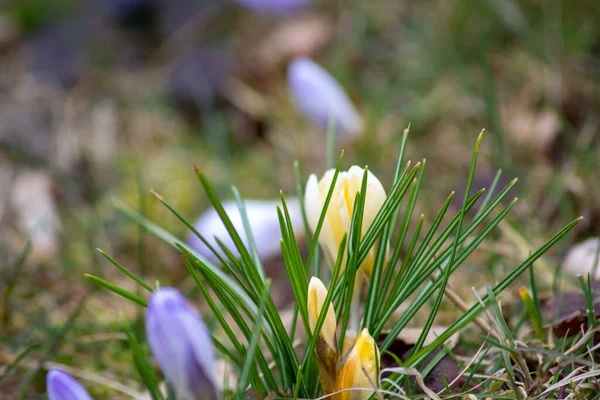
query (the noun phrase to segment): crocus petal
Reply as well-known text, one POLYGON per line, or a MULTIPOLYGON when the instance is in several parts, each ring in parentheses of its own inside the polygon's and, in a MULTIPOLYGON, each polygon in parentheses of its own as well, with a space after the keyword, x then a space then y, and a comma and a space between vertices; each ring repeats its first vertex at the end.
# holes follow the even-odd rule
POLYGON ((172 288, 161 288, 154 291, 149 301, 146 319, 146 329, 148 339, 153 355, 168 381, 172 384, 177 395, 177 399, 203 400, 216 399, 214 368, 214 353, 209 332, 198 314, 187 302, 180 292, 172 288))
MULTIPOLYGON (((331 201, 328 206, 326 215, 331 234, 331 241, 329 241, 329 237, 325 236, 324 238, 324 243, 327 248, 332 264, 336 260, 340 244, 343 237, 346 232, 341 217, 338 202, 339 197, 343 189, 343 183, 346 177, 346 172, 340 172, 336 180, 331 201)), ((319 182, 322 204, 324 204, 328 193, 332 183, 335 170, 327 170, 320 182, 319 182)))
POLYGON ((49 400, 92 400, 92 398, 79 382, 66 372, 56 368, 52 368, 48 373, 46 377, 46 382, 47 392, 49 400))
POLYGON ((365 204, 362 226, 362 235, 366 234, 367 230, 372 224, 377 214, 382 207, 386 199, 386 194, 381 182, 376 178, 377 177, 368 170, 367 186, 365 204))
POLYGON ((323 68, 307 58, 298 58, 290 65, 288 73, 288 83, 293 100, 301 112, 314 123, 326 131, 329 124, 330 118, 334 118, 337 132, 351 136, 359 134, 363 128, 363 121, 343 89, 335 79, 323 68))
MULTIPOLYGON (((337 348, 336 333, 336 317, 332 304, 330 304, 323 324, 321 330, 317 333, 318 337, 317 342, 315 347, 322 386, 324 393, 332 393, 337 376, 339 361, 339 353, 337 348)), ((314 335, 317 322, 322 310, 327 293, 327 290, 320 279, 313 277, 309 283, 308 298, 308 310, 309 324, 314 335)))
POLYGON ((283 16, 292 14, 307 8, 312 0, 237 0, 240 4, 259 14, 266 14, 283 16))
MULTIPOLYGON (((280 203, 276 201, 264 200, 245 200, 244 203, 250 226, 259 256, 262 260, 267 260, 279 254, 281 234, 276 208, 280 203)), ((219 239, 223 244, 235 254, 239 254, 228 232, 217 213, 215 209, 211 208, 198 219, 194 225, 196 230, 222 255, 224 254, 218 245, 215 237, 219 239)), ((241 215, 236 202, 230 201, 222 203, 225 211, 246 247, 250 246, 246 235, 241 215)), ((294 232, 297 236, 302 235, 303 229, 299 200, 295 198, 286 199, 294 232)), ((187 239, 187 243, 200 254, 212 262, 217 262, 218 259, 198 237, 194 232, 190 232, 187 239)))
MULTIPOLYGON (((308 296, 309 323, 313 333, 316 325, 328 292, 322 281, 316 277, 312 277, 309 283, 308 296)), ((336 348, 337 346, 335 337, 336 333, 336 318, 334 309, 332 303, 330 303, 327 312, 321 331, 319 333, 331 348, 336 348)))
MULTIPOLYGON (((331 265, 335 262, 342 237, 349 232, 357 193, 361 190, 365 169, 353 165, 347 172, 340 172, 333 190, 332 198, 329 204, 326 215, 326 223, 323 227, 319 240, 326 253, 331 265)), ((335 171, 332 169, 327 171, 318 183, 320 195, 320 202, 318 202, 315 193, 316 178, 312 175, 307 184, 305 201, 305 205, 309 221, 309 227, 314 231, 316 227, 319 215, 329 192, 335 171)), ((386 199, 385 191, 380 182, 371 172, 367 170, 366 194, 361 233, 362 237, 367 232, 386 199)), ((356 280, 357 284, 361 283, 362 277, 369 278, 373 269, 376 250, 379 244, 378 240, 371 249, 359 269, 362 273, 356 280)), ((345 269, 346 254, 342 260, 342 269, 345 269)), ((386 244, 386 257, 390 245, 386 244)))
POLYGON ((600 245, 600 237, 591 237, 575 245, 568 250, 563 263, 563 268, 569 273, 575 276, 579 274, 585 277, 589 273, 591 275, 595 268, 595 279, 600 279, 600 257, 597 257, 600 245), (593 265, 595 261, 597 265, 593 265))
MULTIPOLYGON (((353 204, 351 204, 347 201, 346 190, 343 190, 338 193, 338 197, 337 201, 339 209, 339 213, 343 228, 346 232, 350 232, 351 220, 352 216, 353 204)), ((347 186, 345 180, 343 183, 344 189, 347 186)))
POLYGON ((319 183, 315 174, 311 174, 308 179, 307 184, 305 190, 305 207, 307 220, 309 227, 313 232, 316 230, 322 209, 322 205, 321 198, 319 190, 319 183))
MULTIPOLYGON (((366 194, 361 231, 361 237, 364 236, 372 224, 376 216, 386 199, 385 190, 374 174, 367 170, 367 177, 366 194)), ((365 169, 353 165, 348 172, 346 181, 344 183, 344 204, 346 208, 341 210, 342 214, 349 209, 348 215, 348 219, 344 221, 347 230, 350 230, 350 219, 353 211, 352 207, 357 194, 361 190, 365 169)), ((377 242, 370 250, 367 256, 360 267, 366 278, 369 278, 372 272, 375 258, 376 251, 379 242, 377 242)))
MULTIPOLYGON (((377 367, 380 356, 379 351, 374 340, 370 335, 367 329, 364 329, 357 338, 353 348, 340 370, 336 384, 336 391, 354 388, 368 389, 378 384, 377 367)), ((369 398, 373 391, 365 390, 355 391, 345 391, 339 394, 340 400, 365 400, 369 398)))
MULTIPOLYGON (((305 192, 305 207, 310 228, 314 234, 323 208, 336 170, 331 169, 326 172, 321 180, 317 182, 316 176, 310 175, 305 192)), ((331 219, 330 211, 334 210, 333 204, 335 197, 335 188, 334 193, 326 214, 319 237, 319 241, 323 247, 330 262, 334 262, 336 258, 339 242, 334 235, 331 223, 336 221, 331 219)), ((336 187, 339 187, 340 176, 336 182, 336 187)))

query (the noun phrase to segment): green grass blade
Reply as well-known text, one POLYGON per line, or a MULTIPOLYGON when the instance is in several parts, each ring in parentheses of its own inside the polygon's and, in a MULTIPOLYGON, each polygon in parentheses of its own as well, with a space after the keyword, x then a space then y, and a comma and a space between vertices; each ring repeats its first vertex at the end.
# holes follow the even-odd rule
POLYGON ((147 300, 139 296, 117 286, 105 280, 90 274, 84 274, 85 277, 100 285, 109 290, 127 299, 144 307, 147 307, 147 300))
POLYGON ((211 296, 191 262, 183 255, 184 262, 196 285, 205 299, 212 313, 219 323, 239 355, 235 359, 239 361, 245 356, 245 351, 243 346, 240 342, 214 301, 213 301, 211 296))
POLYGON ((147 356, 140 345, 139 341, 135 336, 131 328, 125 322, 124 325, 125 331, 128 338, 128 342, 131 349, 136 370, 137 370, 141 377, 153 400, 164 400, 164 397, 159 389, 159 383, 154 373, 147 360, 147 356))
MULTIPOLYGON (((355 292, 361 283, 360 281, 356 281, 357 275, 361 278, 365 273, 359 271, 361 263, 357 261, 362 237, 362 225, 367 194, 368 167, 365 167, 363 174, 360 191, 356 195, 351 213, 352 216, 350 224, 349 235, 349 246, 348 246, 346 271, 347 283, 345 294, 345 300, 343 312, 338 315, 342 323, 339 341, 339 348, 343 348, 347 328, 351 318, 359 318, 356 314, 356 310, 351 308, 357 306, 358 298, 354 298, 355 292)), ((356 325, 359 321, 353 321, 356 325)), ((359 326, 353 326, 356 330, 359 326)))
MULTIPOLYGON (((493 288, 493 292, 496 296, 508 287, 514 281, 549 249, 558 241, 563 237, 576 225, 583 219, 580 217, 570 223, 553 236, 543 245, 510 273, 500 282, 493 288)), ((406 363, 408 365, 413 365, 417 364, 427 357, 429 353, 437 348, 453 334, 468 324, 483 310, 483 306, 478 303, 474 305, 457 320, 452 324, 430 344, 409 358, 406 363)), ((482 300, 486 307, 491 300, 487 295, 482 300)))
POLYGON ((335 163, 335 146, 336 128, 337 120, 332 116, 330 116, 327 129, 326 136, 326 154, 327 168, 329 169, 334 167, 335 163))
MULTIPOLYGON (((381 208, 375 217, 371 225, 365 234, 361 241, 357 262, 359 264, 363 261, 386 225, 391 220, 399 206, 404 196, 421 166, 421 163, 417 163, 408 174, 402 173, 402 179, 399 179, 392 189, 389 195, 384 202, 381 208)), ((409 166, 408 162, 404 171, 408 171, 409 166)))
POLYGON ((237 188, 233 185, 232 189, 240 215, 242 220, 245 233, 248 240, 248 244, 252 253, 252 257, 255 264, 263 281, 265 278, 265 271, 259 256, 254 236, 252 232, 246 209, 245 205, 241 196, 237 188))
POLYGON ((377 302, 377 295, 379 291, 380 284, 383 268, 385 266, 386 262, 385 258, 387 253, 389 234, 389 230, 384 230, 377 249, 374 262, 373 272, 369 284, 369 288, 364 306, 364 314, 362 328, 371 327, 377 311, 379 309, 379 305, 377 302))
MULTIPOLYGON (((150 192, 168 209, 193 233, 194 233, 219 261, 224 266, 229 269, 229 272, 234 275, 238 282, 242 287, 241 280, 238 275, 227 262, 219 251, 202 235, 198 231, 193 224, 188 221, 168 202, 158 193, 154 189, 150 192)), ((182 242, 169 234, 148 220, 142 215, 132 215, 131 210, 121 210, 131 217, 142 226, 151 232, 155 233, 157 236, 171 244, 175 242, 182 242)), ((203 257, 203 262, 208 262, 203 257)), ((125 207, 121 205, 120 208, 125 207)))
MULTIPOLYGON (((531 296, 529 292, 526 288, 522 288, 519 292, 521 298, 525 306, 526 312, 533 327, 535 335, 541 342, 545 342, 545 336, 543 326, 543 322, 541 319, 541 315, 539 307, 539 303, 533 298, 531 296)), ((533 275, 532 270, 530 268, 531 275, 533 275)))
POLYGON ((239 254, 244 266, 244 270, 248 275, 251 286, 254 291, 256 296, 260 297, 261 289, 264 285, 264 281, 260 275, 258 267, 254 263, 247 249, 226 212, 213 186, 201 171, 196 166, 196 174, 201 183, 208 198, 223 223, 239 254))
MULTIPOLYGON (((421 292, 411 304, 394 326, 386 339, 379 348, 386 350, 391 343, 393 338, 407 325, 410 320, 432 295, 441 281, 437 280, 427 284, 421 292)), ((463 251, 455 262, 451 267, 453 273, 479 245, 492 230, 497 226, 513 207, 516 200, 510 204, 492 221, 486 227, 479 236, 474 239, 463 251)), ((437 262, 432 264, 426 272, 427 276, 432 275, 437 267, 437 262)), ((401 301, 413 292, 405 290, 405 295, 398 298, 397 301, 401 301)), ((444 260, 448 257, 443 255, 438 260, 444 260)), ((465 240, 469 236, 465 235, 465 240)))
MULTIPOLYGON (((452 247, 447 248, 439 255, 434 259, 440 249, 457 225, 460 217, 460 211, 452 220, 431 247, 428 252, 421 251, 421 254, 425 254, 422 258, 417 261, 413 262, 406 282, 403 282, 398 293, 392 293, 393 298, 393 302, 387 302, 391 306, 384 309, 384 314, 376 329, 377 335, 383 328, 384 323, 401 303, 407 299, 414 289, 418 287, 449 257, 452 247)), ((505 196, 516 181, 513 181, 503 189, 489 205, 485 211, 475 218, 461 236, 460 241, 461 244, 468 239, 470 234, 483 222, 505 196)), ((469 247, 471 251, 474 249, 473 245, 480 243, 493 227, 496 227, 493 221, 485 230, 476 237, 469 247)), ((481 195, 484 191, 479 191, 468 203, 466 209, 470 209, 481 195)), ((502 219, 513 205, 506 207, 501 213, 502 219)), ((431 235, 427 234, 424 244, 431 235)), ((498 217, 494 221, 499 222, 498 217)), ((422 242, 421 248, 424 247, 422 242)))
POLYGON ((259 341, 267 300, 269 296, 269 290, 270 284, 266 281, 265 289, 260 303, 258 312, 248 347, 246 358, 243 368, 240 374, 236 398, 239 400, 243 399, 251 371, 255 363, 255 355, 259 346, 259 341))
POLYGON ((476 165, 480 147, 483 136, 483 132, 481 132, 476 142, 475 149, 473 153, 471 164, 463 201, 463 205, 461 209, 456 236, 456 237, 453 243, 452 250, 447 266, 442 274, 442 279, 438 294, 433 305, 432 309, 420 335, 411 352, 413 354, 419 351, 425 340, 433 323, 441 304, 450 275, 452 272, 452 265, 455 259, 456 253, 458 249, 463 222, 466 213, 466 209, 472 184, 474 178, 476 165))
MULTIPOLYGON (((423 168, 420 170, 418 178, 414 181, 408 198, 408 202, 406 206, 402 220, 400 231, 394 247, 394 250, 388 264, 384 279, 383 280, 383 285, 378 292, 377 305, 378 310, 382 308, 384 303, 385 297, 389 290, 392 280, 392 276, 398 262, 401 252, 404 247, 406 237, 411 219, 418 196, 425 168, 425 160, 423 160, 423 168)), ((390 225, 389 236, 394 231, 400 210, 398 209, 390 225)))
MULTIPOLYGON (((309 339, 307 348, 306 349, 301 364, 302 368, 307 374, 311 372, 310 366, 312 362, 315 348, 318 339, 318 335, 313 334, 309 329, 306 333, 309 339)), ((343 248, 345 248, 348 235, 344 234, 340 243, 338 254, 333 272, 332 283, 329 287, 334 287, 337 282, 338 282, 344 256, 343 248)), ((327 313, 328 312, 321 312, 318 317, 314 332, 320 332, 324 323, 327 313)), ((328 310, 333 298, 334 291, 329 289, 323 304, 322 310, 328 310)), ((309 381, 310 377, 305 374, 305 380, 309 381)))
POLYGON ((498 170, 491 184, 489 190, 488 188, 487 193, 477 213, 477 215, 478 215, 484 210, 492 198, 494 192, 498 184, 502 174, 502 170, 498 170))
POLYGON ((328 191, 315 231, 311 243, 310 243, 308 255, 306 261, 306 268, 308 271, 308 267, 311 263, 314 255, 317 248, 319 235, 322 229, 328 207, 333 195, 338 176, 340 172, 342 162, 344 153, 342 152, 338 161, 332 180, 331 185, 328 191))
MULTIPOLYGON (((199 270, 207 280, 218 298, 229 313, 237 326, 248 341, 250 341, 252 332, 241 313, 245 308, 241 306, 235 299, 235 295, 219 282, 215 275, 205 266, 200 265, 199 270)), ((212 300, 208 291, 200 279, 200 278, 189 259, 186 264, 196 283, 227 335, 238 352, 239 356, 239 363, 242 364, 247 355, 247 351, 237 339, 225 318, 212 300)), ((252 377, 256 389, 265 392, 265 387, 272 391, 277 391, 278 386, 263 354, 259 353, 256 358, 258 362, 260 369, 265 379, 265 383, 258 377, 252 377)), ((277 351, 269 337, 267 330, 265 330, 265 343, 273 355, 277 351)), ((256 316, 247 312, 248 319, 255 324, 256 316)))
POLYGON ((153 289, 134 274, 131 272, 102 250, 98 248, 97 251, 109 261, 126 275, 134 281, 143 288, 149 292, 153 292, 153 289))

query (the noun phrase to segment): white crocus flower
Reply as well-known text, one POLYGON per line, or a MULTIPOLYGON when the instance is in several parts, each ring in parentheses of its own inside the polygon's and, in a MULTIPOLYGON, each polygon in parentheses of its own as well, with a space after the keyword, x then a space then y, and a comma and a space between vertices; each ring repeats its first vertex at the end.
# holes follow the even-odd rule
MULTIPOLYGON (((332 198, 327 209, 326 216, 319 238, 319 242, 325 250, 331 264, 336 260, 339 247, 344 234, 348 234, 353 213, 354 202, 357 194, 360 190, 365 170, 357 166, 353 166, 346 172, 340 172, 336 181, 332 198)), ((319 182, 314 174, 309 177, 305 194, 305 205, 308 223, 314 234, 322 210, 336 170, 327 170, 319 182)), ((385 190, 378 179, 371 172, 367 170, 368 175, 364 210, 361 231, 361 237, 365 235, 383 204, 386 198, 385 190)), ((359 272, 368 278, 372 274, 377 243, 370 249, 369 253, 360 266, 359 272)), ((341 267, 344 268, 346 260, 344 260, 341 267)))

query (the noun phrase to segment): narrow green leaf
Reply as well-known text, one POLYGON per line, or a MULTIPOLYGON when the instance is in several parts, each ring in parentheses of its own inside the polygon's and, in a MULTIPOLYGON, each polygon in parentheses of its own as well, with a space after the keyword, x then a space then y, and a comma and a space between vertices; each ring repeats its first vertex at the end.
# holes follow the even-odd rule
POLYGON ((362 326, 364 328, 370 328, 376 315, 376 311, 379 304, 377 304, 377 295, 380 284, 383 268, 386 264, 385 258, 387 255, 389 230, 384 230, 375 255, 373 270, 369 284, 369 288, 364 306, 364 314, 362 326))
MULTIPOLYGON (((388 335, 380 347, 383 351, 388 348, 392 341, 407 324, 428 299, 429 300, 440 283, 440 279, 435 281, 429 282, 417 296, 393 327, 388 335)), ((507 206, 494 220, 490 222, 480 234, 472 240, 455 261, 454 265, 450 266, 453 272, 457 269, 485 238, 500 222, 512 208, 517 199, 507 206)), ((402 292, 405 294, 399 294, 394 304, 399 304, 407 298, 413 292, 407 289, 402 292)), ((437 261, 429 265, 427 271, 421 273, 429 277, 438 266, 437 261)), ((437 260, 441 262, 447 259, 447 254, 452 248, 447 248, 445 256, 444 252, 437 260)), ((465 231, 463 241, 468 238, 468 231, 465 231)))
MULTIPOLYGON (((308 344, 303 357, 301 365, 305 373, 305 380, 309 381, 309 377, 306 374, 312 370, 307 366, 311 365, 313 359, 314 351, 318 338, 318 334, 314 334, 314 332, 320 332, 324 323, 327 313, 328 312, 321 312, 318 317, 313 333, 309 329, 306 333, 309 339, 308 344)), ((342 267, 342 263, 344 256, 343 248, 345 248, 348 235, 344 234, 341 240, 336 261, 333 272, 332 282, 324 301, 322 308, 322 310, 328 310, 333 298, 333 291, 330 287, 334 287, 340 278, 339 277, 342 267)))
MULTIPOLYGON (((384 307, 384 301, 390 287, 390 283, 392 282, 392 276, 395 271, 401 252, 404 247, 406 237, 413 212, 418 196, 425 168, 425 160, 423 160, 423 168, 420 170, 419 175, 416 180, 414 180, 402 220, 400 231, 394 247, 394 250, 388 264, 383 281, 383 285, 378 291, 376 302, 377 309, 384 307)), ((391 221, 389 233, 390 237, 394 229, 399 216, 400 208, 399 208, 391 221)))
POLYGON ((255 324, 249 344, 245 362, 239 378, 238 388, 236 398, 239 400, 243 399, 250 374, 255 362, 255 354, 258 348, 261 329, 263 322, 263 316, 265 312, 266 303, 269 296, 269 289, 270 285, 267 280, 265 287, 265 290, 262 296, 255 324))
POLYGON ((233 185, 232 189, 240 215, 242 220, 245 233, 248 240, 248 244, 252 253, 252 257, 255 264, 263 281, 265 278, 265 271, 259 256, 254 236, 252 232, 244 202, 237 188, 233 185))
POLYGON ((342 323, 339 341, 339 348, 342 349, 348 325, 351 319, 354 326, 350 326, 354 332, 358 330, 358 310, 357 310, 359 298, 354 298, 360 295, 360 280, 365 274, 360 270, 361 264, 358 260, 362 234, 362 226, 366 199, 367 195, 368 167, 365 167, 363 174, 360 191, 356 195, 352 209, 349 210, 352 216, 350 224, 349 235, 349 242, 347 256, 346 275, 347 283, 346 287, 344 309, 338 316, 342 323), (359 280, 356 282, 357 276, 359 280))
MULTIPOLYGON (((531 255, 493 288, 493 292, 496 296, 503 291, 550 248, 559 240, 563 237, 576 225, 583 219, 580 217, 570 223, 553 236, 535 252, 531 255)), ((430 344, 422 349, 416 354, 410 357, 406 362, 407 365, 413 365, 417 364, 427 357, 429 353, 437 348, 453 334, 468 324, 483 310, 483 305, 476 303, 456 321, 452 324, 430 344)), ((487 295, 482 300, 486 307, 491 300, 487 295)))
POLYGON ((204 189, 206 194, 225 227, 237 250, 244 266, 244 271, 248 274, 249 282, 258 297, 261 292, 261 288, 264 287, 264 281, 260 275, 259 270, 254 263, 247 249, 226 212, 214 188, 202 172, 196 167, 196 173, 204 189))
POLYGON ((131 328, 128 324, 123 323, 128 339, 129 345, 131 349, 136 369, 140 375, 153 400, 165 400, 159 389, 159 383, 152 370, 147 360, 147 356, 140 345, 131 328))
POLYGON ((321 212, 311 243, 310 243, 308 255, 306 261, 306 270, 308 270, 308 267, 311 263, 314 255, 317 248, 319 235, 322 229, 328 207, 333 195, 338 176, 340 172, 342 162, 344 153, 342 152, 338 161, 338 163, 333 176, 332 181, 321 212))
POLYGON ((147 291, 151 293, 153 289, 125 267, 123 266, 110 256, 102 250, 98 248, 97 251, 109 261, 126 275, 147 291))
POLYGON ((85 277, 93 281, 101 286, 127 299, 144 307, 147 307, 147 301, 141 297, 132 293, 113 284, 107 281, 93 275, 88 274, 84 274, 84 278, 85 277))
POLYGON ((327 129, 326 136, 326 159, 328 168, 333 168, 335 164, 335 148, 336 126, 337 122, 336 117, 330 116, 327 129))
POLYGON ((442 274, 440 288, 428 318, 416 343, 411 351, 411 355, 419 351, 425 340, 433 323, 441 304, 450 275, 452 272, 452 265, 455 259, 456 253, 458 249, 463 222, 466 212, 466 208, 469 198, 471 188, 474 177, 477 160, 481 142, 483 138, 483 130, 477 140, 473 154, 462 206, 458 223, 456 237, 453 243, 452 250, 447 266, 442 274))
MULTIPOLYGON (((525 288, 521 288, 519 292, 521 298, 525 306, 526 311, 534 329, 536 336, 540 341, 545 342, 545 336, 541 319, 538 317, 542 316, 538 313, 537 305, 530 295, 529 291, 525 288)), ((530 271, 534 270, 530 267, 530 271)))

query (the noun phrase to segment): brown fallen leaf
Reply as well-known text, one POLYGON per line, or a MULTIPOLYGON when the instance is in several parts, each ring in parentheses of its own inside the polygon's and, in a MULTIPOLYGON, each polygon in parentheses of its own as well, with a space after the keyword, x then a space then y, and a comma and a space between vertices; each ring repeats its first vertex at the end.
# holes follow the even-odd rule
MULTIPOLYGON (((552 326, 555 335, 560 338, 574 336, 582 330, 587 330, 588 326, 588 314, 586 306, 586 300, 583 293, 575 292, 560 292, 549 301, 544 310, 544 313, 548 319, 552 320, 552 326)), ((596 317, 600 317, 600 281, 593 281, 591 285, 593 292, 593 303, 594 313, 596 317)))
MULTIPOLYGON (((446 388, 446 384, 455 380, 463 370, 449 355, 445 355, 424 378, 425 385, 431 390, 435 392, 441 392, 446 388)), ((387 352, 382 353, 380 363, 381 369, 398 367, 395 359, 392 354, 402 362, 408 358, 415 344, 404 341, 401 333, 394 341, 387 352)), ((440 350, 438 349, 425 359, 422 365, 426 366, 437 356, 440 350)), ((458 379, 455 384, 450 387, 451 390, 459 390, 462 382, 458 379)), ((416 333, 417 327, 414 332, 405 333, 405 336, 412 339, 419 336, 416 333)), ((417 387, 415 378, 409 378, 411 386, 416 388, 422 393, 421 389, 417 387)), ((387 334, 382 334, 379 338, 378 343, 380 344, 385 338, 387 334)), ((441 329, 440 333, 446 328, 442 327, 436 327, 436 331, 441 329)), ((429 334, 426 343, 431 339, 429 334)), ((383 376, 389 376, 389 373, 384 373, 383 376)))

